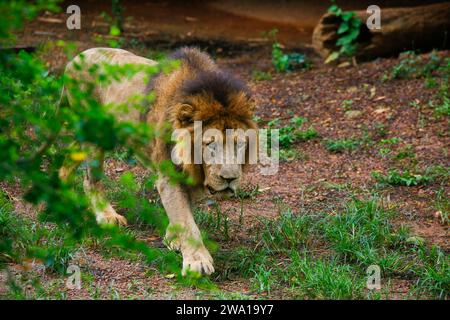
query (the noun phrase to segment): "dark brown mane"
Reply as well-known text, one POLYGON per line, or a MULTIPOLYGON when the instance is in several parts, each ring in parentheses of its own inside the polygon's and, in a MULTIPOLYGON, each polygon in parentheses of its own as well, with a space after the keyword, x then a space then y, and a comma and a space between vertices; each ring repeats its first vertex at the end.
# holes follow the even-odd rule
POLYGON ((181 88, 183 93, 187 95, 209 94, 225 108, 229 105, 231 95, 236 93, 243 92, 248 98, 250 95, 249 90, 245 84, 231 75, 230 73, 223 71, 200 71, 194 79, 185 81, 181 88))
POLYGON ((187 64, 191 68, 197 70, 201 70, 205 68, 205 62, 213 63, 208 55, 197 48, 193 47, 182 47, 173 52, 169 57, 169 59, 174 60, 179 60, 187 64))
POLYGON ((232 94, 243 92, 248 97, 250 96, 250 92, 244 83, 236 78, 230 73, 219 69, 219 68, 214 62, 208 54, 195 47, 184 47, 175 51, 170 57, 170 59, 180 60, 185 66, 192 70, 193 78, 186 79, 182 85, 181 89, 182 93, 186 95, 209 94, 225 108, 230 103, 229 99, 232 94))

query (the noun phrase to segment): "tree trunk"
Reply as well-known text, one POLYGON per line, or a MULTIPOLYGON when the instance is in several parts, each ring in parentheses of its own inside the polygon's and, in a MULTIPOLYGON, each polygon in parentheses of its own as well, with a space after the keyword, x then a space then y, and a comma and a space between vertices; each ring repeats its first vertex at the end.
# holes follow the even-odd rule
MULTIPOLYGON (((356 41, 358 47, 355 56, 359 58, 367 59, 391 55, 407 50, 418 49, 439 49, 448 48, 450 43, 450 3, 438 3, 438 4, 406 8, 395 8, 385 9, 381 8, 381 30, 369 30, 366 25, 366 21, 369 15, 366 11, 356 11, 355 14, 363 22, 361 27, 360 34, 356 41)), ((333 14, 328 13, 323 15, 313 32, 312 41, 313 46, 318 53, 325 58, 335 51, 339 51, 339 48, 335 45, 338 38, 337 31, 340 25, 340 19, 333 14)))

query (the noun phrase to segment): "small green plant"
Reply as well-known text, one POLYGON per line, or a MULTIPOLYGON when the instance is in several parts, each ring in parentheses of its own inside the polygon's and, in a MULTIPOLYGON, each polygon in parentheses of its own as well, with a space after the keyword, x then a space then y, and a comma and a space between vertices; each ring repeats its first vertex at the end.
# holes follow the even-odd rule
POLYGON ((383 147, 379 149, 379 153, 383 158, 387 158, 388 156, 392 154, 392 150, 390 147, 400 142, 401 140, 401 138, 395 137, 387 139, 382 139, 377 143, 382 146, 384 146, 383 147))
POLYGON ((414 147, 412 145, 408 144, 403 147, 399 148, 393 159, 396 160, 411 159, 413 162, 416 158, 416 155, 414 151, 414 147))
POLYGON ((406 51, 400 54, 400 62, 392 68, 390 74, 384 76, 384 80, 401 79, 426 78, 429 83, 430 83, 433 74, 437 71, 441 70, 442 59, 434 52, 431 53, 427 59, 422 56, 418 55, 413 51, 406 51))
POLYGON ((379 155, 384 158, 386 158, 391 154, 392 150, 388 148, 383 148, 379 149, 379 155))
POLYGON ((343 100, 342 105, 341 103, 341 108, 345 110, 345 111, 350 110, 351 110, 351 109, 353 105, 353 100, 349 99, 350 100, 343 100))
MULTIPOLYGON (((301 130, 302 126, 308 121, 304 118, 300 117, 293 117, 289 122, 289 124, 283 127, 279 128, 279 144, 281 149, 287 149, 291 148, 293 144, 297 142, 306 141, 317 137, 318 135, 317 131, 312 127, 305 130, 301 130)), ((280 126, 280 121, 278 118, 273 120, 268 123, 269 128, 275 128, 280 126)))
POLYGON ((384 138, 386 137, 388 133, 387 130, 386 125, 380 122, 376 122, 374 125, 374 135, 373 133, 374 138, 384 138))
POLYGON ((353 56, 357 50, 357 46, 356 41, 360 33, 362 22, 355 14, 356 13, 348 11, 344 11, 334 3, 328 8, 328 12, 333 14, 340 20, 340 24, 337 32, 338 38, 336 42, 336 46, 340 49, 331 53, 325 62, 328 63, 338 59, 342 56, 353 56))
POLYGON ((417 56, 414 51, 407 51, 402 54, 401 61, 397 65, 392 68, 391 75, 391 79, 407 79, 413 76, 420 74, 420 70, 419 65, 420 61, 420 57, 417 56))
MULTIPOLYGON (((121 47, 125 44, 126 40, 123 38, 119 38, 123 31, 124 21, 124 14, 123 16, 124 9, 122 5, 120 0, 111 0, 111 15, 105 12, 101 12, 101 16, 105 22, 109 24, 109 36, 107 40, 101 35, 95 35, 94 41, 100 44, 106 43, 110 47, 117 48, 121 47)), ((133 43, 136 44, 136 39, 133 43)), ((129 44, 132 45, 132 43, 129 44)))
POLYGON ((303 54, 298 53, 294 53, 286 54, 282 51, 281 46, 278 42, 275 42, 272 47, 272 62, 277 72, 283 72, 292 71, 296 69, 306 69, 310 68, 310 63, 307 59, 307 57, 303 54))
POLYGON ((272 62, 277 72, 285 72, 292 71, 298 69, 308 69, 311 67, 311 63, 304 54, 296 53, 297 52, 287 54, 283 52, 281 44, 276 40, 277 29, 274 29, 268 33, 269 37, 273 38, 274 41, 272 45, 272 62))
POLYGON ((353 150, 357 148, 362 143, 358 140, 354 139, 339 139, 335 140, 331 139, 328 139, 324 141, 326 147, 329 151, 338 153, 343 152, 346 150, 353 150))
POLYGON ((427 184, 433 181, 433 177, 429 175, 420 174, 416 174, 411 172, 407 170, 401 172, 395 169, 388 171, 387 175, 383 175, 382 173, 378 172, 373 172, 372 175, 379 183, 383 184, 387 184, 397 186, 416 186, 420 185, 427 184))
POLYGON ((449 117, 450 115, 450 92, 449 94, 450 89, 448 84, 448 80, 443 82, 439 89, 437 94, 437 98, 435 102, 431 101, 429 102, 429 106, 433 109, 436 116, 438 118, 445 116, 449 117))
POLYGON ((261 81, 270 80, 272 79, 272 75, 268 72, 263 71, 254 69, 256 70, 253 70, 251 76, 254 81, 261 81))
POLYGON ((379 142, 380 145, 393 145, 398 143, 403 140, 402 139, 397 137, 394 137, 386 139, 381 139, 379 142))
POLYGON ((279 153, 279 155, 280 159, 284 161, 303 160, 307 160, 308 158, 309 157, 300 151, 295 149, 281 149, 279 153))

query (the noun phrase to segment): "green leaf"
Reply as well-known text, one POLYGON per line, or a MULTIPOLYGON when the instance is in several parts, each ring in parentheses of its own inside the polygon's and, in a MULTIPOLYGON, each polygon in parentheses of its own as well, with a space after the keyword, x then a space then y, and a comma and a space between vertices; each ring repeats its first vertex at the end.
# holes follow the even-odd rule
POLYGON ((352 26, 352 27, 360 29, 358 28, 361 26, 362 22, 360 19, 356 18, 354 20, 353 18, 350 22, 352 26))
POLYGON ((325 61, 326 65, 327 64, 338 59, 340 55, 339 52, 335 51, 329 55, 325 61))
POLYGON ((340 26, 338 30, 337 29, 337 34, 341 34, 344 33, 350 29, 349 24, 347 22, 343 22, 340 26))
POLYGON ((110 35, 113 36, 120 36, 121 32, 119 28, 115 25, 112 25, 110 29, 110 35))
POLYGON ((337 15, 340 15, 342 11, 336 4, 331 5, 328 9, 328 12, 331 13, 333 13, 337 15))
POLYGON ((351 19, 355 14, 352 12, 343 12, 341 16, 342 20, 345 21, 350 21, 351 19))

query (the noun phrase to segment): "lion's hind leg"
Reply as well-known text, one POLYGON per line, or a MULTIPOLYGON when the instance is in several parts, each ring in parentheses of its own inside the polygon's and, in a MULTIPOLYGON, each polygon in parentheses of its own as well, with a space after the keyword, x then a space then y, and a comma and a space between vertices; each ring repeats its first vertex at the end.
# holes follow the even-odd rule
POLYGON ((77 170, 81 163, 81 161, 77 161, 68 157, 67 156, 59 170, 58 175, 59 173, 59 177, 62 181, 66 182, 71 178, 72 178, 74 172, 77 170))

